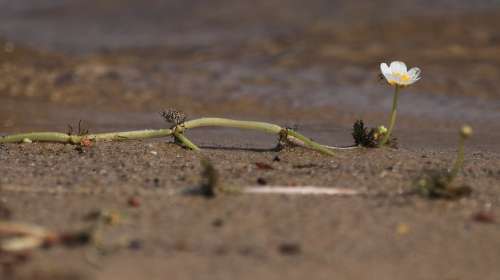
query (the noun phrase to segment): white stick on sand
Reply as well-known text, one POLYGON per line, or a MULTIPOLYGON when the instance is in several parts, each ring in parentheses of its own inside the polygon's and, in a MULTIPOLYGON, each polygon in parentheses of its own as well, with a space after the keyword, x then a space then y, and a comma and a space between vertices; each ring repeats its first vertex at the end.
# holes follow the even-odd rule
POLYGON ((295 187, 277 186, 268 186, 264 187, 258 186, 251 186, 243 188, 243 193, 258 194, 277 194, 300 195, 356 195, 360 193, 360 192, 354 190, 343 188, 318 187, 316 186, 299 186, 295 187))

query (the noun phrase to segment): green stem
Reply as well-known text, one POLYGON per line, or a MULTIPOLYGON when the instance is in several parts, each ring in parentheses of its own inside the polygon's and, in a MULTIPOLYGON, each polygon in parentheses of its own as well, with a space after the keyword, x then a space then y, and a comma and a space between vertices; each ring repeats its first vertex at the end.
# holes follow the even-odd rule
POLYGON ((160 138, 170 136, 174 133, 171 129, 159 129, 155 130, 151 129, 145 130, 131 131, 123 132, 107 133, 95 134, 91 134, 83 136, 97 141, 115 141, 130 140, 134 140, 154 138, 160 138))
POLYGON ((396 84, 393 99, 391 115, 390 116, 388 132, 387 133, 380 143, 379 146, 384 146, 390 138, 393 129, 396 121, 397 111, 397 107, 400 87, 396 84))
MULTIPOLYGON (((0 143, 19 143, 26 139, 37 142, 53 142, 78 144, 85 138, 97 141, 113 141, 132 140, 154 138, 173 136, 189 148, 195 150, 201 150, 182 134, 185 130, 200 127, 212 126, 237 128, 261 131, 267 133, 278 135, 285 129, 277 125, 263 122, 247 121, 243 121, 220 118, 200 118, 183 123, 172 129, 144 130, 122 132, 91 134, 80 136, 54 132, 40 132, 11 135, 0 137, 0 143)), ((306 147, 328 155, 333 155, 333 151, 329 150, 335 147, 327 147, 317 143, 297 132, 287 129, 287 137, 293 137, 303 142, 306 147)))
MULTIPOLYGON (((230 127, 244 129, 256 130, 272 134, 278 134, 284 129, 277 125, 263 122, 249 121, 244 121, 234 120, 222 118, 202 118, 194 120, 188 121, 182 124, 183 129, 189 129, 199 127, 213 126, 226 127, 230 127)), ((303 142, 305 146, 309 148, 328 155, 333 155, 334 153, 327 148, 292 130, 287 130, 289 136, 295 137, 303 142)))
POLYGON ((296 138, 303 142, 305 146, 309 148, 328 155, 334 155, 333 151, 329 150, 329 149, 324 147, 324 146, 313 141, 301 134, 290 129, 288 129, 287 132, 288 135, 296 138))
POLYGON ((338 150, 352 150, 361 148, 363 147, 359 145, 343 146, 341 147, 335 146, 321 145, 324 147, 329 149, 338 150))
POLYGON ((272 124, 263 122, 249 121, 243 121, 235 120, 220 118, 200 118, 183 123, 182 125, 185 129, 189 129, 199 127, 213 126, 226 127, 230 127, 244 129, 256 130, 261 131, 266 133, 277 134, 282 130, 282 127, 272 124))
POLYGON ((37 142, 51 142, 77 144, 85 138, 97 141, 115 141, 130 140, 156 138, 169 136, 172 134, 172 130, 168 129, 163 129, 153 130, 147 129, 149 130, 143 130, 123 132, 106 133, 82 135, 72 135, 56 132, 42 132, 26 133, 10 135, 0 137, 0 143, 19 143, 26 139, 37 142))
POLYGON ((199 148, 187 138, 180 132, 174 132, 174 137, 178 140, 188 148, 195 151, 200 151, 200 148, 199 148))
POLYGON ((0 137, 0 143, 20 143, 27 139, 32 141, 43 142, 50 142, 71 143, 77 143, 77 139, 74 139, 74 137, 78 138, 78 136, 71 136, 67 134, 63 133, 53 132, 34 132, 32 133, 26 133, 10 135, 0 137))
POLYGON ((460 137, 458 149, 457 153, 457 157, 452 168, 450 172, 450 177, 451 179, 457 176, 461 169, 462 169, 464 161, 464 144, 465 140, 464 137, 460 137))

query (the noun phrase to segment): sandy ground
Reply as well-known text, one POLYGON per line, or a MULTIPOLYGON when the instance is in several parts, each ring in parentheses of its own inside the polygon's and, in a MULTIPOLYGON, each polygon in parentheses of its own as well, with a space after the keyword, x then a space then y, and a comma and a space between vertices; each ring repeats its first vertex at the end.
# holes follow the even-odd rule
MULTIPOLYGON (((322 2, 315 1, 308 16, 294 18, 286 12, 274 22, 264 6, 257 5, 255 17, 263 19, 278 32, 262 32, 251 17, 221 33, 216 29, 230 24, 246 9, 232 5, 218 15, 221 21, 199 15, 204 36, 180 37, 143 46, 114 39, 120 48, 111 43, 103 50, 97 35, 89 35, 93 44, 82 44, 76 35, 55 47, 38 38, 2 32, 10 37, 0 41, 0 130, 1 135, 34 130, 67 131, 69 125, 76 126, 79 120, 92 132, 166 127, 158 113, 164 108, 174 107, 187 113, 188 117, 218 116, 267 121, 293 128, 327 145, 351 145, 351 124, 360 117, 371 126, 386 123, 392 95, 389 88, 378 78, 378 63, 397 56, 423 69, 423 79, 405 91, 400 100, 400 112, 395 133, 399 141, 399 149, 365 149, 338 152, 333 158, 300 148, 274 152, 275 136, 229 129, 196 129, 187 133, 204 151, 200 154, 180 148, 169 139, 98 144, 80 149, 71 145, 44 143, 0 145, 0 216, 6 220, 28 222, 64 232, 89 227, 85 217, 94 210, 108 210, 121 216, 121 222, 102 229, 104 253, 92 246, 38 250, 11 275, 3 274, 1 279, 305 279, 498 279, 500 252, 500 124, 500 91, 497 86, 500 62, 499 12, 494 9, 463 13, 462 9, 452 10, 447 17, 407 12, 405 20, 394 16, 385 20, 329 21, 322 2), (201 155, 211 158, 223 186, 273 185, 342 187, 358 191, 364 194, 348 197, 223 194, 211 199, 174 194, 200 185, 201 155), (455 157, 458 138, 457 130, 464 122, 473 125, 476 134, 466 144, 466 166, 455 182, 472 187, 472 196, 455 200, 433 200, 410 194, 422 170, 449 168, 455 157), (236 36, 239 30, 255 30, 247 37, 236 36), (291 28, 279 29, 283 21, 291 28), (130 198, 138 200, 138 205, 131 205, 130 198)), ((50 25, 45 19, 82 8, 84 16, 93 12, 78 6, 54 7, 27 16, 32 20, 50 25)), ((26 28, 11 18, 2 18, 13 30, 26 28)), ((102 6, 104 16, 115 10, 102 6)), ((354 9, 343 5, 344 12, 354 9)))

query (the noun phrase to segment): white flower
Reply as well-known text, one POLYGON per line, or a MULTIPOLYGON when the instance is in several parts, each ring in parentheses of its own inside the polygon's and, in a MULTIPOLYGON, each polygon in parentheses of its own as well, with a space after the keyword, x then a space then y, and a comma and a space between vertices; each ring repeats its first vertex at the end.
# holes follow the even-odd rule
POLYGON ((380 64, 380 68, 383 75, 387 81, 390 85, 405 86, 411 85, 420 79, 420 75, 421 71, 419 68, 415 67, 408 71, 405 62, 395 61, 388 66, 385 62, 380 64))

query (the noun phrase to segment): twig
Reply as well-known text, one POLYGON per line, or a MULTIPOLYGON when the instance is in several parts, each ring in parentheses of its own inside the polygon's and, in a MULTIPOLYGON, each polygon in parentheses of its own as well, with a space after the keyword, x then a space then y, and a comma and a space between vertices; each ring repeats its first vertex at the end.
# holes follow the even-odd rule
POLYGON ((39 248, 43 246, 46 246, 58 244, 68 246, 73 246, 77 244, 84 244, 88 242, 90 238, 89 233, 85 231, 81 231, 68 233, 58 232, 51 231, 36 225, 11 222, 0 222, 0 237, 3 237, 0 243, 0 252, 4 252, 14 254, 25 252, 39 248))
POLYGON ((257 194, 276 194, 299 195, 357 195, 361 193, 352 189, 342 188, 318 187, 316 186, 296 186, 292 187, 286 186, 267 186, 263 187, 259 186, 250 186, 242 189, 242 193, 257 194))

